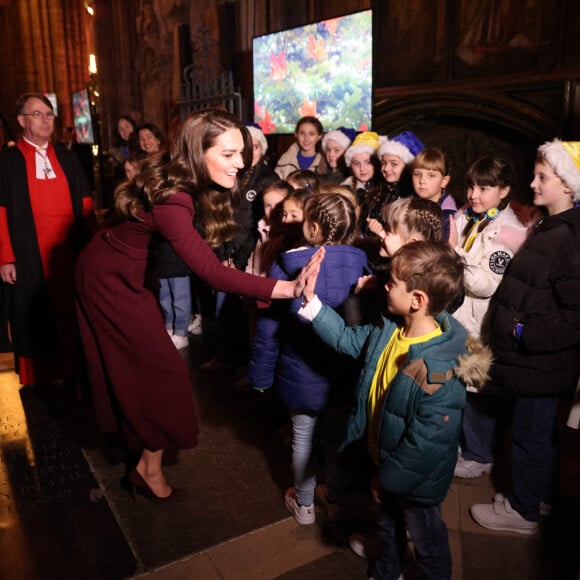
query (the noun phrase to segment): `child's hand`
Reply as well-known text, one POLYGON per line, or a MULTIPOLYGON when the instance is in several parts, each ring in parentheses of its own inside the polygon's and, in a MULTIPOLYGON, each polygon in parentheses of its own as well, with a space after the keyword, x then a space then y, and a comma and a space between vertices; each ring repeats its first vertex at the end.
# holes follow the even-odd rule
POLYGON ((448 241, 452 248, 456 248, 458 243, 458 234, 457 225, 452 214, 449 218, 449 237, 448 241))
POLYGON ((358 294, 361 290, 373 290, 377 288, 377 283, 375 275, 366 275, 360 277, 357 282, 356 286, 354 290, 354 294, 358 294))
POLYGON ((367 218, 368 227, 370 231, 379 237, 382 241, 386 235, 386 233, 381 223, 377 219, 373 218, 367 218))
POLYGON ((318 270, 307 278, 305 286, 303 290, 302 295, 306 302, 310 302, 315 296, 316 283, 318 278, 319 270, 318 270))
POLYGON ((320 270, 320 266, 325 256, 325 248, 322 246, 314 253, 307 264, 302 269, 295 282, 294 295, 296 298, 303 296, 307 302, 309 301, 314 297, 317 278, 320 270))
POLYGON ((375 477, 371 480, 371 492, 373 499, 376 503, 382 503, 381 498, 382 488, 380 483, 379 476, 375 477))

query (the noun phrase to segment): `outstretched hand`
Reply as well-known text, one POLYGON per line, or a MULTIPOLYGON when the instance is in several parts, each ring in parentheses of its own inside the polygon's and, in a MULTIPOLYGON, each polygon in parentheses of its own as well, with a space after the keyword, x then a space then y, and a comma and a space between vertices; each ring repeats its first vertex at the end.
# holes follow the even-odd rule
POLYGON ((320 269, 320 265, 324 259, 325 253, 324 247, 320 247, 311 257, 307 264, 303 267, 300 273, 295 280, 290 281, 282 280, 277 280, 272 292, 271 299, 281 299, 298 298, 304 295, 306 287, 310 288, 312 285, 312 281, 308 282, 310 278, 314 277, 314 286, 320 269))
POLYGON ((311 257, 307 264, 302 269, 295 282, 294 293, 295 298, 302 296, 309 302, 314 297, 317 278, 320 271, 320 266, 325 256, 325 249, 322 245, 311 257))
POLYGON ((367 218, 368 229, 382 240, 385 238, 386 234, 382 224, 377 219, 373 218, 367 218))

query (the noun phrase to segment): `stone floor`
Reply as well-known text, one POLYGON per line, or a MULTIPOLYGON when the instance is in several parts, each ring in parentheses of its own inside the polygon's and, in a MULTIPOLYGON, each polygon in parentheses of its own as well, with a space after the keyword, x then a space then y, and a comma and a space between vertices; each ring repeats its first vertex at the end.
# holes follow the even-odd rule
MULTIPOLYGON (((174 580, 351 579, 366 579, 369 565, 346 548, 346 538, 356 524, 332 525, 321 507, 317 509, 317 524, 300 528, 288 515, 283 504, 283 494, 290 482, 290 451, 285 440, 286 415, 272 392, 263 394, 234 390, 232 373, 204 373, 198 369, 204 348, 196 338, 183 356, 191 369, 193 390, 202 429, 198 449, 180 452, 177 462, 167 467, 169 482, 189 492, 182 502, 156 505, 139 496, 134 501, 120 484, 125 468, 108 454, 95 426, 88 397, 56 387, 50 391, 20 386, 8 355, 0 355, 0 577, 4 580, 113 580, 117 579, 174 580)), ((491 501, 495 489, 506 490, 506 470, 500 464, 495 474, 470 481, 455 480, 442 508, 449 529, 454 565, 453 579, 536 580, 580 578, 580 436, 562 426, 561 497, 551 517, 542 522, 540 534, 534 538, 489 531, 478 526, 468 514, 471 503, 491 501)), ((411 562, 406 579, 419 577, 411 562)))

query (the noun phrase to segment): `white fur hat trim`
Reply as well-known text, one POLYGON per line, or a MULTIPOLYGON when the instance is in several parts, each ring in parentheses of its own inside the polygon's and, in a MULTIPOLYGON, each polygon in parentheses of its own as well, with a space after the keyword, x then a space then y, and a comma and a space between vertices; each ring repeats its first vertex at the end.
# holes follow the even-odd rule
POLYGON ((339 130, 332 130, 327 133, 324 136, 321 143, 322 150, 325 152, 328 141, 334 141, 338 143, 342 148, 346 150, 350 145, 351 141, 346 134, 339 130))
POLYGON ((266 154, 268 147, 268 143, 266 138, 263 132, 259 129, 255 127, 251 126, 246 126, 251 135, 253 139, 256 139, 260 144, 262 148, 262 155, 266 154))
POLYGON ((395 155, 401 158, 404 163, 408 164, 412 162, 415 156, 403 145, 399 142, 390 140, 386 140, 380 145, 377 155, 380 160, 384 154, 388 154, 395 155))
POLYGON ((538 152, 544 156, 556 174, 572 191, 573 200, 576 202, 580 201, 580 170, 569 151, 561 140, 555 139, 553 141, 545 143, 538 148, 538 152))

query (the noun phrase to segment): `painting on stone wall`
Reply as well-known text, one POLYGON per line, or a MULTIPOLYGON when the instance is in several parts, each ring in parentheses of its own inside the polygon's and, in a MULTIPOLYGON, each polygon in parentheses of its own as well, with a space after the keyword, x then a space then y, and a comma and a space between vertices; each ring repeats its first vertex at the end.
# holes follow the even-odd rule
POLYGON ((542 37, 545 21, 543 17, 543 0, 527 0, 520 2, 509 0, 460 0, 460 6, 457 18, 458 37, 453 52, 453 77, 468 77, 501 74, 516 72, 537 71, 547 64, 544 60, 542 37))
POLYGON ((533 72, 546 72, 556 66, 557 42, 557 23, 559 15, 546 0, 415 0, 411 2, 377 3, 374 22, 377 40, 374 47, 376 87, 383 87, 518 73, 533 72))

